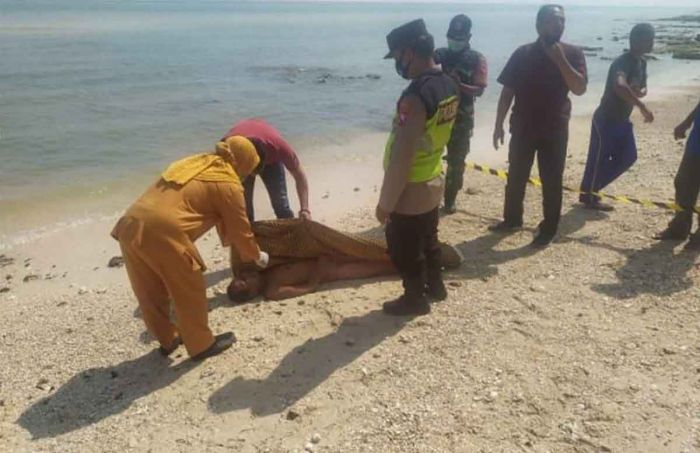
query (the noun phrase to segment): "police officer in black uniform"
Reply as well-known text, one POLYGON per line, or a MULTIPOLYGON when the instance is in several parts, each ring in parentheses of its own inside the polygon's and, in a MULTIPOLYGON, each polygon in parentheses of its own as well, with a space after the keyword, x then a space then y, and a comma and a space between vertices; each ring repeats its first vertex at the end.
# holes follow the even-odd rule
POLYGON ((398 100, 392 129, 384 153, 384 178, 376 213, 377 220, 386 224, 386 235, 389 254, 403 281, 404 295, 383 305, 384 312, 393 315, 417 315, 430 313, 429 299, 444 300, 447 296, 441 273, 441 254, 438 242, 438 208, 444 192, 444 180, 442 172, 442 155, 449 139, 457 113, 459 100, 458 89, 453 79, 442 72, 433 59, 434 49, 433 37, 428 33, 423 20, 418 19, 395 29, 386 37, 389 51, 385 58, 394 59, 397 72, 404 78, 411 81, 398 100))

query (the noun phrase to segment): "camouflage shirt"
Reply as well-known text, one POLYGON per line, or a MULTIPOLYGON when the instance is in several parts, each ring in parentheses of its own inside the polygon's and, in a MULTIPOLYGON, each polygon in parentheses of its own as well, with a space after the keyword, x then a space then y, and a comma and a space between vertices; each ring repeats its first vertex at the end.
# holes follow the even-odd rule
MULTIPOLYGON (((452 51, 447 48, 440 48, 435 51, 435 58, 436 62, 442 65, 443 71, 447 74, 456 73, 462 83, 475 86, 486 87, 487 83, 487 66, 486 59, 478 52, 469 48, 459 51, 452 51)), ((473 120, 475 96, 462 93, 461 97, 459 111, 460 117, 473 120)))

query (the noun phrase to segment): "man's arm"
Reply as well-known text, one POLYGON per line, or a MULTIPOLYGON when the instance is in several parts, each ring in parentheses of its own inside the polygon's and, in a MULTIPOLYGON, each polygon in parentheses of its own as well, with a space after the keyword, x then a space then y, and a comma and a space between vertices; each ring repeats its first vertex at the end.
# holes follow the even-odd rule
POLYGON ((562 45, 557 43, 544 49, 547 54, 557 66, 564 79, 566 84, 570 91, 576 95, 582 95, 586 92, 587 86, 587 78, 585 72, 583 73, 573 67, 565 55, 562 45))
POLYGON ((641 85, 637 86, 636 85, 632 86, 634 93, 637 97, 641 99, 645 97, 648 93, 647 84, 647 65, 646 61, 643 61, 642 66, 642 76, 641 85))
POLYGON ((475 72, 473 84, 468 84, 462 83, 456 71, 454 71, 451 75, 457 82, 461 93, 467 95, 479 97, 483 94, 487 86, 488 74, 488 69, 486 61, 483 56, 479 56, 479 60, 475 72))
POLYGON ((493 145, 496 150, 498 149, 499 145, 504 143, 505 133, 503 125, 508 112, 512 103, 515 93, 514 89, 504 85, 499 99, 496 119, 493 137, 493 145))
MULTIPOLYGON (((689 114, 687 118, 676 127, 674 131, 674 135, 675 139, 679 140, 685 138, 687 130, 692 126, 695 118, 697 114, 700 109, 700 101, 693 111, 689 114)), ((695 126, 698 127, 698 125, 695 126)))
POLYGON ((310 219, 311 217, 311 213, 309 207, 309 189, 308 180, 303 168, 300 163, 296 168, 290 171, 295 181, 296 188, 300 206, 299 217, 310 219))
POLYGON ((638 89, 637 89, 633 87, 632 90, 633 88, 634 93, 637 98, 642 99, 648 94, 647 88, 645 87, 638 89))
POLYGON ((484 93, 486 86, 471 85, 460 82, 458 77, 455 79, 458 84, 461 93, 467 95, 479 97, 484 93))
POLYGON ((427 113, 423 104, 419 97, 415 95, 409 95, 404 98, 399 106, 396 129, 396 134, 391 153, 389 165, 385 172, 379 200, 376 211, 377 218, 381 223, 385 222, 389 214, 394 211, 396 205, 409 179, 412 163, 420 144, 420 140, 424 132, 427 113))
POLYGON ((315 291, 320 284, 323 270, 323 266, 324 260, 318 259, 310 272, 306 283, 293 286, 287 285, 279 286, 273 272, 268 273, 266 285, 263 296, 267 299, 272 300, 282 300, 301 296, 315 291))
POLYGON ((308 284, 297 286, 285 286, 266 289, 264 293, 265 299, 277 301, 298 297, 314 292, 317 288, 318 284, 315 285, 310 282, 308 284))
POLYGON ((242 188, 240 183, 217 183, 217 193, 214 202, 221 221, 216 227, 223 245, 235 248, 243 263, 249 263, 253 262, 260 267, 265 268, 269 258, 266 253, 260 250, 250 225, 246 212, 246 206, 242 188))
POLYGON ((283 165, 290 173, 294 179, 300 207, 299 217, 310 219, 311 215, 309 207, 309 187, 308 180, 299 159, 297 154, 290 144, 280 136, 276 140, 275 144, 280 154, 283 165))
POLYGON ((645 122, 652 122, 654 118, 653 114, 641 100, 633 88, 627 83, 627 75, 623 72, 619 72, 616 76, 614 87, 615 94, 629 104, 637 107, 643 115, 645 119, 645 122))

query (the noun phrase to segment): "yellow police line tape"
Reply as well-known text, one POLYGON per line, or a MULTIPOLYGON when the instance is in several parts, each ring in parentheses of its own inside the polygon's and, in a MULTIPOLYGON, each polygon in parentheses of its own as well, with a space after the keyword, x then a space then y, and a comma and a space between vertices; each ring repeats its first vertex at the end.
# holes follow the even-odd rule
MULTIPOLYGON (((584 192, 578 189, 566 186, 562 186, 564 190, 570 192, 578 194, 591 194, 603 198, 619 202, 635 204, 649 208, 659 208, 676 212, 681 212, 685 210, 674 202, 663 202, 639 199, 631 197, 612 195, 602 192, 584 192)), ((494 169, 484 165, 467 162, 466 167, 473 170, 480 171, 485 174, 496 176, 507 181, 508 172, 501 169, 494 169)), ((527 183, 540 187, 542 186, 541 179, 530 177, 527 183)), ((693 211, 700 214, 700 206, 696 206, 693 211)))

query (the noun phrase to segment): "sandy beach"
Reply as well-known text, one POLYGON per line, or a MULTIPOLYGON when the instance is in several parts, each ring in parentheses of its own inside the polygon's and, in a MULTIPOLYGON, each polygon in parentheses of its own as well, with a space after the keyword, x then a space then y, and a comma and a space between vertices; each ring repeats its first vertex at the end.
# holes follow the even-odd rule
MULTIPOLYGON (((216 333, 233 328, 239 341, 230 351, 197 365, 186 359, 183 348, 170 361, 161 357, 143 327, 124 269, 107 267, 119 247, 108 235, 115 218, 107 217, 19 244, 2 251, 0 308, 0 451, 301 452, 468 452, 480 451, 573 452, 691 452, 700 450, 700 357, 698 253, 684 251, 680 244, 655 242, 651 238, 671 217, 663 211, 622 204, 611 214, 598 214, 575 208, 576 196, 566 195, 560 234, 554 245, 541 251, 528 246, 541 213, 539 188, 528 188, 525 231, 507 237, 489 234, 485 227, 500 217, 504 185, 500 179, 469 171, 457 214, 442 219, 440 238, 459 247, 467 260, 460 269, 447 274, 450 299, 434 307, 431 315, 411 320, 383 316, 380 303, 399 294, 397 279, 342 283, 298 299, 233 305, 223 294, 230 277, 226 252, 211 233, 197 243, 209 267, 210 324, 216 333)), ((673 179, 684 147, 672 138, 672 129, 696 105, 698 88, 680 87, 655 96, 650 105, 658 121, 646 126, 634 112, 640 159, 608 192, 664 201, 673 197, 673 179)), ((372 213, 381 179, 380 152, 375 161, 343 162, 344 178, 321 163, 309 169, 313 183, 313 203, 316 219, 350 232, 376 227, 372 213)), ((591 116, 573 118, 566 183, 577 187, 585 164, 591 116)), ((488 137, 480 136, 470 160, 491 165, 504 164, 506 152, 487 149, 488 137)), ((382 148, 384 133, 358 140, 357 146, 382 148)))

